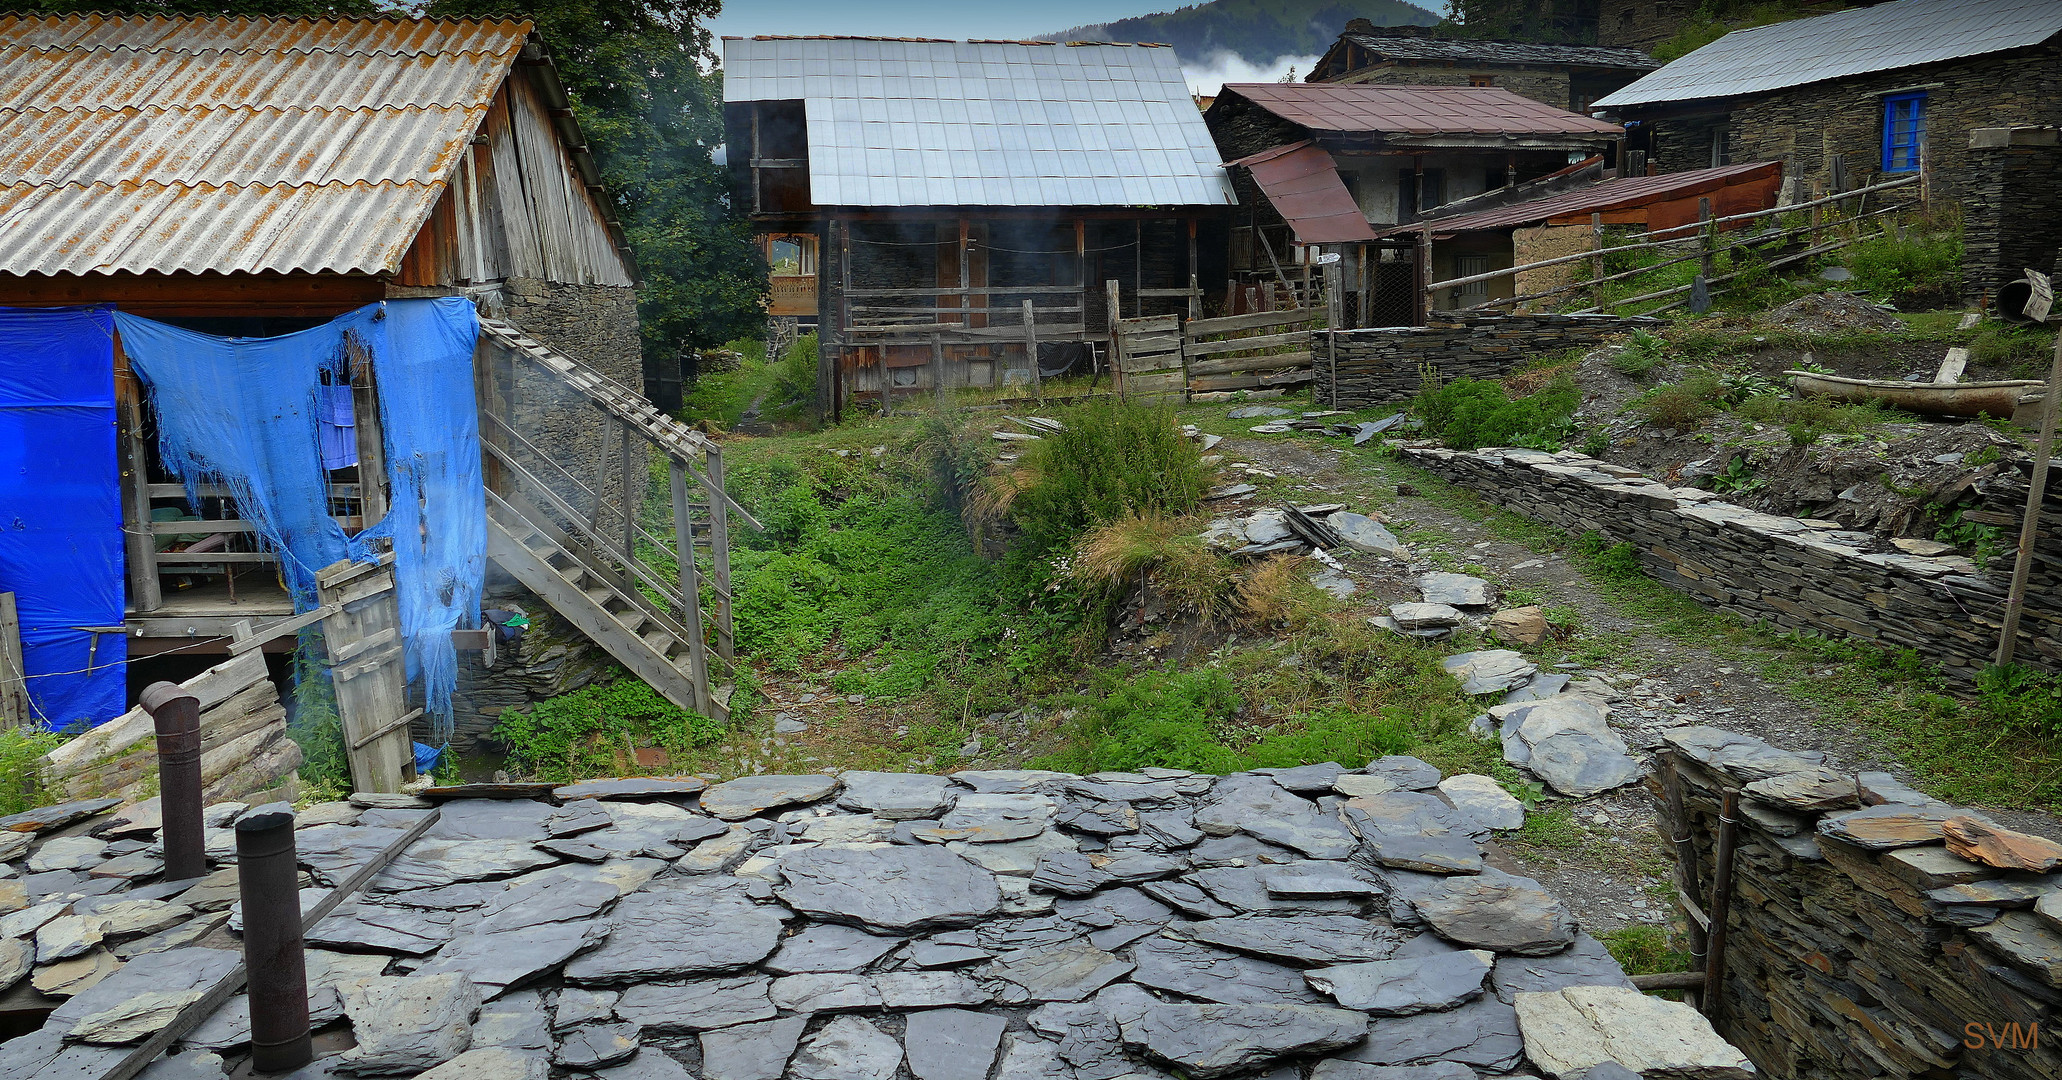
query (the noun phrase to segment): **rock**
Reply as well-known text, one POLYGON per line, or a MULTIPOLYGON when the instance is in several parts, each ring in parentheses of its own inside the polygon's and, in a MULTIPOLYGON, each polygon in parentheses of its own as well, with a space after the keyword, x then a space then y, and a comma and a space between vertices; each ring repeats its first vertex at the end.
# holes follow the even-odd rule
MULTIPOLYGON (((1361 770, 1363 774, 1386 781, 1394 789, 1422 791, 1436 787, 1441 776, 1438 769, 1419 759, 1405 755, 1392 755, 1371 762, 1361 770)), ((1378 792, 1365 792, 1372 795, 1378 792)))
POLYGON ((1953 885, 1927 891, 1926 896, 1931 903, 1953 907, 2030 908, 2045 894, 2062 888, 2062 874, 2052 874, 2026 880, 2007 880, 1993 879, 1953 885))
POLYGON ((879 974, 872 977, 884 1008, 893 1009, 934 1008, 948 1006, 970 1006, 986 1004, 994 997, 972 979, 952 972, 892 971, 879 974))
POLYGON ((1034 890, 1068 896, 1084 896, 1114 882, 1115 878, 1096 867, 1085 854, 1076 849, 1055 852, 1041 857, 1029 884, 1034 890))
POLYGON ((1407 631, 1446 628, 1458 625, 1462 619, 1461 611, 1451 606, 1438 603, 1400 603, 1391 605, 1389 609, 1390 617, 1400 628, 1407 631))
POLYGON ((1213 788, 1209 800, 1197 808, 1193 819, 1198 830, 1213 836, 1227 836, 1239 830, 1264 841, 1288 847, 1316 859, 1342 859, 1351 854, 1357 842, 1350 832, 1334 817, 1320 813, 1312 803, 1285 790, 1270 779, 1247 773, 1224 778, 1213 788))
POLYGON ((1575 923, 1563 905, 1534 881, 1487 867, 1478 875, 1439 877, 1398 873, 1391 876, 1394 889, 1440 937, 1465 946, 1534 957, 1558 952, 1574 942, 1575 923))
POLYGON ((805 721, 791 715, 784 714, 775 718, 774 725, 775 734, 799 734, 808 730, 809 726, 805 721))
POLYGON ((693 777, 658 778, 654 777, 633 777, 588 780, 558 787, 553 792, 553 796, 563 802, 585 799, 632 800, 665 798, 682 799, 698 794, 708 787, 706 781, 693 777))
POLYGON ((1158 1001, 1141 992, 1121 998, 1106 1006, 1119 1025, 1124 1044, 1197 1080, 1213 1080, 1252 1071, 1285 1057, 1323 1053, 1360 1041, 1369 1030, 1365 1014, 1321 1006, 1271 1005, 1182 1004, 1158 1001))
POLYGON ((1507 691, 1523 683, 1535 673, 1537 667, 1518 653, 1508 650, 1484 650, 1453 655, 1442 661, 1442 667, 1462 683, 1461 691, 1469 696, 1507 691))
POLYGON ((586 1023, 603 1022, 615 1019, 614 1009, 620 997, 616 991, 590 990, 568 986, 557 993, 551 1020, 552 1030, 561 1031, 586 1023))
POLYGON ((643 1048, 626 1063, 606 1069, 597 1070, 592 1074, 595 1080, 695 1080, 694 1075, 657 1048, 643 1048))
POLYGON ((723 834, 696 844, 690 852, 675 861, 675 868, 684 873, 696 873, 717 872, 734 868, 746 858, 759 841, 758 833, 741 825, 734 825, 723 834))
MULTIPOLYGON (((1271 888, 1284 886, 1290 877, 1315 877, 1324 881, 1328 887, 1340 881, 1342 873, 1351 879, 1359 875, 1350 865, 1311 861, 1296 861, 1276 864, 1264 863, 1239 867, 1218 867, 1192 872, 1186 876, 1187 880, 1200 886, 1218 901, 1242 912, 1357 914, 1362 901, 1352 898, 1290 898, 1273 895, 1271 888)), ((1380 890, 1365 878, 1358 878, 1374 893, 1380 890)))
POLYGON ((1228 419, 1242 419, 1287 416, 1294 415, 1293 411, 1272 406, 1254 405, 1238 407, 1228 411, 1226 415, 1228 419))
POLYGON ((1636 781, 1642 773, 1639 762, 1630 757, 1625 741, 1610 728, 1601 707, 1577 695, 1562 695, 1540 702, 1522 705, 1504 714, 1502 725, 1505 761, 1526 767, 1557 792, 1581 798, 1636 781))
POLYGON ((19 859, 29 851, 34 842, 35 834, 27 832, 0 831, 0 863, 8 863, 19 859))
POLYGON ((987 1080, 1007 1024, 1005 1016, 954 1009, 938 1009, 913 1013, 908 1018, 904 1040, 906 1057, 912 1074, 919 1080, 987 1080))
POLYGON ((1071 831, 1106 837, 1137 832, 1140 826, 1139 813, 1126 802, 1070 798, 1062 801, 1055 820, 1058 825, 1071 831))
POLYGON ((1561 952, 1541 957, 1503 956, 1496 960, 1492 980, 1499 998, 1508 1004, 1521 992, 1557 991, 1570 986, 1589 985, 1631 987, 1632 983, 1602 943, 1587 934, 1579 933, 1571 946, 1561 952))
MULTIPOLYGON (((369 892, 396 892, 508 877, 557 863, 557 858, 536 848, 533 840, 453 838, 434 840, 426 836, 387 866, 366 887, 369 892)), ((399 838, 397 829, 389 840, 399 838)), ((354 830, 371 831, 355 825, 354 830)))
POLYGON ((903 1059, 902 1046, 867 1020, 856 1017, 839 1017, 817 1032, 794 1058, 787 1074, 795 1080, 893 1080, 903 1059))
POLYGON ((70 1037, 86 1043, 118 1045, 141 1041, 162 1029, 188 1005, 202 997, 205 992, 199 988, 170 991, 152 991, 134 996, 112 1007, 84 1016, 74 1023, 67 1033, 70 1037))
POLYGON ((414 1080, 547 1080, 550 1063, 545 1054, 501 1046, 488 1046, 469 1050, 430 1070, 419 1074, 414 1080))
MULTIPOLYGON (((1386 823, 1373 819, 1361 808, 1350 803, 1343 812, 1361 837, 1364 855, 1381 867, 1441 874, 1475 874, 1483 867, 1480 847, 1469 832, 1420 820, 1386 823)), ((1373 800, 1353 800, 1357 803, 1373 800)))
POLYGON ((1320 1004, 1320 999, 1309 990, 1300 971, 1247 956, 1222 951, 1162 935, 1141 941, 1132 949, 1137 968, 1130 974, 1133 982, 1193 999, 1229 1004, 1320 1004))
POLYGON ((611 931, 605 921, 577 921, 548 923, 511 930, 463 935, 443 947, 432 961, 417 970, 417 974, 464 973, 476 983, 485 996, 492 997, 511 987, 558 968, 572 957, 604 940, 611 931))
POLYGON ((1861 804, 1859 790, 1852 775, 1821 766, 1814 767, 1752 782, 1742 789, 1748 797, 1771 805, 1808 813, 1857 807, 1861 804))
POLYGON ((555 1064, 572 1069, 593 1069, 623 1063, 638 1051, 640 1039, 638 1027, 634 1024, 618 1022, 582 1025, 562 1034, 552 1060, 555 1064))
POLYGON ((881 1007, 881 998, 871 980, 863 976, 834 973, 816 973, 790 976, 774 980, 769 995, 774 1006, 783 1011, 793 1013, 847 1011, 881 1007))
POLYGON ((935 843, 954 841, 988 843, 1029 839, 1045 831, 1051 824, 1058 809, 1050 797, 1032 794, 975 793, 959 796, 952 811, 944 816, 935 827, 924 827, 914 830, 918 838, 935 843))
POLYGON ((34 968, 35 956, 34 943, 29 939, 9 937, 0 939, 0 993, 10 989, 34 968))
POLYGON ((1926 807, 1891 804, 1885 804, 1857 810, 1827 815, 1819 820, 1816 831, 1821 835, 1871 851, 1884 851, 1939 842, 1943 839, 1943 825, 1952 818, 1961 817, 1963 813, 1945 805, 1926 807))
POLYGON ((931 818, 945 812, 953 801, 951 783, 944 777, 899 773, 849 771, 840 775, 844 788, 837 801, 839 806, 868 811, 883 819, 898 821, 931 818))
POLYGON ((76 915, 63 915, 43 924, 35 933, 36 951, 39 962, 45 964, 83 954, 101 943, 105 924, 98 918, 76 915))
POLYGON ((118 798, 98 798, 70 802, 39 808, 0 818, 0 832, 35 833, 51 831, 117 807, 123 802, 118 798))
POLYGON ((1489 829, 1504 830, 1521 828, 1524 823, 1524 809, 1520 803, 1491 778, 1477 774, 1461 774, 1441 780, 1438 788, 1459 811, 1489 829))
POLYGON ((1358 587, 1352 580, 1337 570, 1326 568, 1310 575, 1307 579, 1311 585, 1335 599, 1342 600, 1349 598, 1357 593, 1358 587))
POLYGON ((1202 919, 1229 917, 1237 914, 1237 910, 1217 901, 1199 887, 1186 881, 1156 881, 1142 884, 1141 889, 1145 894, 1190 916, 1202 919))
POLYGON ((414 909, 348 901, 303 934, 306 943, 391 953, 407 956, 423 956, 438 950, 455 936, 449 917, 436 918, 430 913, 414 909))
MULTIPOLYGON (((1311 1080, 1476 1080, 1478 1074, 1467 1066, 1454 1062, 1435 1062, 1422 1065, 1404 1066, 1386 1066, 1372 1065, 1336 1058, 1318 1061, 1311 1071, 1311 1080)), ((1597 1080, 1608 1080, 1600 1076, 1597 1080)))
POLYGON ((1741 1053, 1717 1035, 1702 1015, 1686 1004, 1663 1000, 1623 987, 1581 986, 1556 992, 1518 994, 1515 1003, 1527 1056, 1554 1080, 1578 1079, 1599 1064, 1613 1061, 1638 1075, 1695 1077, 1713 1080, 1751 1080, 1756 1069, 1741 1053))
POLYGON ((1488 623, 1488 631, 1501 641, 1520 646, 1535 646, 1545 640, 1549 627, 1541 607, 1534 605, 1501 610, 1491 617, 1488 623))
POLYGON ((2062 989, 2062 934, 2049 921, 2032 911, 2005 911, 1993 921, 1967 930, 1970 936, 2004 957, 2012 966, 2027 972, 2050 988, 2062 989))
MULTIPOLYGON (((542 1050, 548 1052, 551 1046, 550 1024, 537 991, 521 991, 510 994, 484 1005, 472 1028, 471 1053, 486 1047, 500 1047, 515 1050, 542 1050)), ((246 1020, 243 1036, 248 1038, 247 999, 244 1008, 246 1020)))
POLYGON ((1187 939, 1265 959, 1305 965, 1318 965, 1387 959, 1401 941, 1401 935, 1381 924, 1353 915, 1308 915, 1288 918, 1263 915, 1244 915, 1228 918, 1209 918, 1177 925, 1171 932, 1187 939))
POLYGON ((941 848, 900 846, 866 850, 817 848, 794 851, 782 860, 780 868, 788 882, 775 891, 791 907, 826 920, 859 923, 873 929, 893 931, 968 925, 1000 909, 1001 895, 993 874, 941 848))
POLYGON ((357 1044, 340 1058, 354 1071, 369 1074, 421 1072, 450 1060, 470 1047, 472 1017, 480 1010, 481 997, 469 978, 459 972, 424 976, 377 976, 347 980, 337 986, 357 1044))
POLYGON ((1420 575, 1418 583, 1424 602, 1458 607, 1478 607, 1492 604, 1492 589, 1487 581, 1470 575, 1442 572, 1431 572, 1420 575))
POLYGON ((1288 524, 1286 511, 1274 508, 1268 508, 1257 511, 1242 522, 1242 530, 1250 543, 1256 545, 1267 545, 1298 538, 1288 524))
POLYGON ((31 976, 30 983, 38 992, 51 997, 70 997, 84 993, 119 971, 123 965, 107 950, 95 949, 83 955, 38 966, 31 976))
POLYGON ((1005 1036, 1002 1061, 995 1073, 994 1080, 1073 1080, 1077 1073, 1059 1056, 1057 1044, 1034 1036, 1013 1033, 1005 1036))
POLYGON ((1028 993, 1030 1001, 1079 1001, 1093 994, 1102 987, 1132 971, 1134 964, 1081 940, 1049 946, 1019 950, 999 956, 988 974, 1020 986, 1028 993))
POLYGON ((152 934, 178 924, 193 916, 195 911, 186 905, 159 900, 139 899, 94 905, 90 914, 103 922, 102 934, 109 939, 126 938, 152 934))
POLYGON ((750 900, 741 885, 703 883, 700 878, 668 878, 620 900, 611 919, 612 929, 606 944, 568 963, 565 976, 572 982, 594 984, 727 972, 766 958, 778 944, 782 922, 773 911, 750 900))
POLYGON ((1946 820, 1941 827, 1949 851, 1965 859, 2002 869, 2049 873, 2062 868, 2062 845, 2045 838, 2009 830, 1974 816, 1960 816, 1946 820))
POLYGON ((648 1031, 671 1033, 707 1030, 770 1019, 777 1013, 769 997, 770 981, 764 975, 753 974, 738 977, 657 983, 637 983, 625 989, 615 1007, 616 1015, 648 1031))
POLYGON ((970 944, 951 943, 935 940, 921 941, 912 946, 908 955, 910 963, 920 968, 932 969, 957 967, 990 959, 993 954, 970 944))
MULTIPOLYGON (((2036 903, 2033 909, 2035 915, 2047 923, 2049 927, 2062 930, 2062 890, 2055 890, 2043 895, 2036 903)), ((0 968, 0 985, 5 985, 6 981, 4 968, 0 968)), ((4 962, 4 958, 0 958, 0 962, 4 962)))
POLYGON ((588 798, 573 802, 559 808, 545 823, 552 838, 562 838, 574 836, 610 826, 614 821, 597 799, 588 798))
POLYGON ((1255 774, 1269 777, 1279 786, 1291 792, 1306 795, 1315 795, 1329 792, 1338 778, 1345 770, 1336 761, 1291 767, 1264 768, 1253 770, 1255 774))
POLYGON ((1076 841, 1057 832, 1048 831, 1025 840, 987 843, 949 842, 946 846, 948 850, 983 867, 996 874, 1026 876, 1034 874, 1043 856, 1058 853, 1079 853, 1076 841))
POLYGON ((1342 1060, 1393 1067, 1446 1061, 1476 1066, 1499 1074, 1516 1067, 1524 1049, 1514 1008, 1487 994, 1451 1010, 1422 1013, 1407 1017, 1379 1019, 1370 1026, 1367 1040, 1337 1055, 1342 1060))
POLYGON ((1823 755, 1793 753, 1776 749, 1760 739, 1707 726, 1688 726, 1674 729, 1664 734, 1664 741, 1695 763, 1741 784, 1807 769, 1822 763, 1823 755))
POLYGON ((1483 950, 1467 950, 1420 958, 1396 959, 1321 968, 1304 973, 1309 985, 1332 996, 1340 1005, 1379 1016, 1403 1016, 1451 1008, 1480 995, 1494 963, 1493 954, 1483 950))
POLYGON ((725 821, 740 821, 774 808, 816 802, 833 794, 839 787, 838 779, 824 775, 766 775, 741 777, 709 788, 701 794, 700 805, 703 811, 725 821))
POLYGON ((1568 687, 1572 679, 1566 674, 1542 674, 1535 675, 1523 685, 1509 692, 1502 700, 1502 704, 1508 705, 1547 700, 1559 694, 1568 687))
MULTIPOLYGON (((1892 544, 1906 554, 1922 557, 1931 557, 1950 554, 1956 550, 1953 545, 1936 541, 1912 538, 1892 538, 1892 544)), ((1954 455, 1958 460, 1960 455, 1954 455)))
POLYGON ((27 861, 27 870, 32 873, 42 873, 57 870, 85 870, 105 859, 108 843, 89 836, 62 836, 43 841, 27 861))
POLYGON ((702 1080, 781 1080, 809 1019, 805 1017, 791 1017, 703 1032, 700 1037, 703 1058, 701 1070, 702 1080))
POLYGON ((872 935, 856 928, 837 924, 815 924, 783 940, 777 952, 762 965, 766 970, 780 974, 857 971, 902 944, 904 939, 872 935))
POLYGON ((1359 552, 1397 558, 1405 557, 1406 551, 1401 541, 1390 531, 1367 516, 1341 510, 1326 517, 1325 521, 1340 536, 1347 546, 1359 552))

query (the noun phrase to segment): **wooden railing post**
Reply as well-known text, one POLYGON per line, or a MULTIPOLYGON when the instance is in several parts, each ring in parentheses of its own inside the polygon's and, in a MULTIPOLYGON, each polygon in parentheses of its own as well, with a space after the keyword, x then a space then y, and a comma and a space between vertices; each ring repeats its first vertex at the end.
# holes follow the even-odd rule
MULTIPOLYGON (((700 603, 699 576, 695 563, 695 555, 684 465, 678 460, 670 460, 670 488, 680 586, 689 655, 690 673, 697 709, 705 715, 712 716, 702 613, 700 603)), ((712 499, 712 513, 717 512, 712 499)))
POLYGON ((1041 375, 1038 354, 1038 342, 1036 329, 1034 305, 1032 300, 1026 299, 1023 303, 1023 323, 1030 384, 1035 396, 1043 400, 1041 375))
POLYGON ((705 460, 706 478, 706 492, 710 509, 712 568, 715 578, 719 653, 727 663, 734 661, 735 652, 728 537, 728 510, 725 495, 725 466, 720 449, 712 447, 705 460))
POLYGON ((1600 309, 1604 309, 1605 287, 1605 261, 1601 253, 1605 245, 1601 213, 1591 214, 1593 249, 1598 253, 1593 256, 1593 303, 1600 309))
POLYGON ((635 560, 635 536, 644 487, 641 477, 634 476, 632 441, 633 432, 628 424, 620 422, 621 440, 619 469, 621 482, 621 497, 623 515, 622 548, 626 572, 635 560))
POLYGON ((32 715, 32 707, 28 693, 20 639, 20 627, 15 592, 0 592, 0 730, 18 727, 29 722, 32 715))

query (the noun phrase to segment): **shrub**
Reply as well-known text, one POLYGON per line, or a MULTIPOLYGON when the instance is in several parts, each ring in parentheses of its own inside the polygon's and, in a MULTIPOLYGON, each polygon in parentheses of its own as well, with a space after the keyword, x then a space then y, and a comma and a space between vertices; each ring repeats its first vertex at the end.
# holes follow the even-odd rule
POLYGON ((1654 427, 1686 432, 1694 430, 1719 411, 1713 402, 1695 388, 1682 384, 1669 384, 1656 389, 1636 403, 1635 407, 1645 415, 1647 423, 1654 427))
POLYGON ((65 740, 60 736, 29 727, 0 730, 0 815, 11 815, 55 802, 54 793, 47 791, 41 782, 41 758, 65 740))
POLYGON ((1462 377, 1440 386, 1430 373, 1411 409, 1425 421, 1426 430, 1456 449, 1473 449, 1484 446, 1516 446, 1556 451, 1574 432, 1573 415, 1581 400, 1572 378, 1558 376, 1535 393, 1515 399, 1498 383, 1462 377))
POLYGON ((1067 411, 1061 416, 1065 429, 1045 434, 1025 456, 1024 465, 1029 474, 1010 502, 1010 515, 1038 550, 1067 546, 1089 528, 1132 514, 1184 515, 1197 507, 1212 482, 1213 471, 1202 463, 1198 444, 1182 435, 1169 409, 1100 400, 1067 411))
POLYGON ((789 402, 810 403, 816 398, 819 360, 818 336, 812 333, 798 337, 779 359, 775 375, 776 388, 789 402))
POLYGON ((1152 589, 1176 610, 1193 611, 1209 626, 1228 616, 1234 607, 1232 597, 1233 567, 1227 558, 1211 549, 1189 529, 1194 523, 1150 512, 1142 515, 1133 514, 1093 528, 1083 535, 1069 564, 1069 575, 1079 582, 1106 593, 1117 594, 1149 576, 1152 589))
POLYGON ((1129 679, 1098 670, 1089 691, 1075 699, 1072 748, 1040 761, 1038 766, 1082 773, 1101 771, 1134 771, 1148 767, 1180 768, 1219 774, 1239 771, 1244 766, 1241 756, 1223 743, 1221 729, 1244 705, 1224 672, 1206 669, 1188 672, 1149 672, 1129 679))
POLYGON ((637 770, 635 749, 657 747, 679 756, 720 740, 725 729, 718 721, 674 706, 641 680, 625 678, 603 685, 594 685, 541 701, 528 708, 503 713, 493 735, 508 746, 510 761, 526 773, 554 782, 569 782, 595 776, 623 775, 637 770))
POLYGON ((1608 580, 1625 580, 1644 576, 1637 547, 1628 542, 1613 543, 1599 533, 1591 532, 1583 535, 1577 542, 1577 550, 1590 572, 1608 580))
POLYGON ((1644 330, 1636 330, 1630 342, 1612 358, 1612 366, 1623 375, 1636 380, 1644 380, 1665 360, 1663 339, 1644 330))
POLYGON ((1891 232, 1887 224, 1883 235, 1850 246, 1845 253, 1847 266, 1853 273, 1856 286, 1871 295, 1887 297, 1901 307, 1916 309, 1952 305, 1958 297, 1963 249, 1959 232, 1927 233, 1915 224, 1901 236, 1891 232))
POLYGON ((1238 604, 1249 620, 1261 628, 1284 626, 1300 631, 1314 624, 1330 607, 1330 597, 1308 581, 1309 561, 1301 556, 1278 555, 1261 562, 1249 572, 1237 587, 1238 604))
POLYGON ((2051 738, 2062 736, 2062 676, 2040 673, 2018 664, 2003 666, 1990 665, 1979 673, 1977 684, 1980 701, 1987 711, 2017 730, 2051 738))

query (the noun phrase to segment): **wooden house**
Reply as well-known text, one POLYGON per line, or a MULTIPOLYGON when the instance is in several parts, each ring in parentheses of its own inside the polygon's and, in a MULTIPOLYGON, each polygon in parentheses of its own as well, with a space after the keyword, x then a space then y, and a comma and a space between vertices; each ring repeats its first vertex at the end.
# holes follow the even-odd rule
POLYGON ((1157 46, 819 37, 724 38, 727 157, 739 202, 769 245, 795 244, 798 269, 785 300, 777 276, 775 304, 797 303, 812 287, 822 344, 819 399, 836 412, 847 399, 1033 380, 1039 371, 1088 373, 1109 330, 1111 295, 1120 317, 1176 312, 1196 314, 1219 303, 1229 185, 1172 50, 1157 46))
MULTIPOLYGON (((380 18, 323 20, 0 15, 0 107, 10 119, 0 147, 0 305, 111 309, 217 335, 261 337, 307 329, 370 304, 410 297, 470 297, 481 315, 475 382, 491 554, 500 569, 677 703, 722 715, 705 677, 699 589, 657 577, 634 556, 647 453, 656 450, 715 488, 695 506, 675 495, 682 536, 723 543, 720 450, 623 388, 640 377, 634 262, 546 49, 526 22, 380 18)), ((82 401, 102 393, 119 431, 106 457, 82 460, 77 480, 120 500, 119 538, 101 571, 124 582, 110 625, 89 627, 102 665, 175 652, 180 659, 131 667, 129 699, 149 677, 184 677, 194 655, 292 648, 291 629, 321 621, 282 590, 273 551, 223 488, 189 494, 158 458, 155 399, 147 400, 115 340, 111 391, 79 386, 82 401)), ((326 402, 322 446, 330 513, 351 534, 380 519, 389 505, 378 370, 358 361, 326 402)), ((35 589, 0 565, 0 591, 35 589)), ((728 608, 709 615, 728 654, 728 608)), ((0 354, 0 375, 36 357, 0 354)), ((52 533, 50 545, 86 539, 52 533)), ((389 654, 371 650, 352 669, 389 654)))
POLYGON ((1640 49, 1611 46, 1443 37, 1433 28, 1398 26, 1377 27, 1363 18, 1353 20, 1306 77, 1307 82, 1358 84, 1499 87, 1550 106, 1585 114, 1593 101, 1662 66, 1640 49))

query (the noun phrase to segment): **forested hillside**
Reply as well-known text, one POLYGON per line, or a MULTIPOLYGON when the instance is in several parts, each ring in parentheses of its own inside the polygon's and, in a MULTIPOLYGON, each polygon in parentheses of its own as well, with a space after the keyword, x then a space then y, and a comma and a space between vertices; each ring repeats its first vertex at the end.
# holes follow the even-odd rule
POLYGON ((1324 53, 1350 19, 1365 18, 1378 25, 1432 25, 1440 20, 1436 13, 1402 0, 1216 0, 1167 12, 1078 27, 1045 36, 1053 40, 1147 41, 1171 44, 1186 61, 1203 61, 1224 50, 1261 65, 1282 56, 1301 56, 1324 53))

